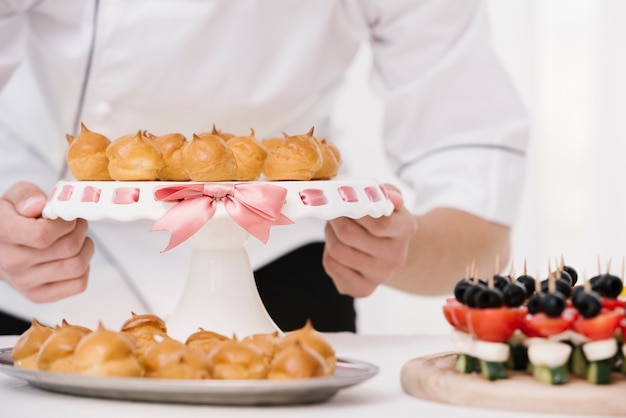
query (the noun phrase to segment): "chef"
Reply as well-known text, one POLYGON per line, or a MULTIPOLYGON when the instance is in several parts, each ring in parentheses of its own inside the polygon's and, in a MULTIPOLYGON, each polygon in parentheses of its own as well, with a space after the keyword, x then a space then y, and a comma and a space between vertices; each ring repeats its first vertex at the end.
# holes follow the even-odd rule
POLYGON ((482 1, 426 0, 177 0, 0 0, 0 332, 21 333, 33 317, 52 325, 64 318, 85 324, 101 319, 114 326, 134 312, 152 312, 167 318, 182 291, 190 247, 187 242, 166 253, 160 253, 168 237, 149 232, 151 221, 124 222, 47 219, 40 217, 47 196, 59 179, 72 179, 65 162, 66 134, 77 135, 81 124, 112 139, 146 128, 155 135, 178 131, 190 138, 193 133, 209 131, 213 124, 226 133, 247 134, 252 127, 259 139, 306 132, 314 125, 316 135, 334 142, 343 155, 341 178, 368 178, 360 149, 375 147, 380 136, 389 168, 412 194, 402 196, 399 185, 386 186, 395 208, 390 217, 334 220, 303 219, 292 225, 273 228, 267 245, 251 238, 247 245, 259 292, 269 312, 281 329, 294 329, 309 319, 322 331, 357 331, 354 298, 367 297, 379 286, 388 286, 419 295, 447 294, 472 261, 481 272, 490 273, 497 255, 505 266, 510 253, 510 231, 517 215, 523 182, 529 119, 492 49, 485 6, 482 1), (351 64, 363 44, 372 50, 371 85, 385 107, 382 132, 356 136, 334 116, 334 105, 351 64))

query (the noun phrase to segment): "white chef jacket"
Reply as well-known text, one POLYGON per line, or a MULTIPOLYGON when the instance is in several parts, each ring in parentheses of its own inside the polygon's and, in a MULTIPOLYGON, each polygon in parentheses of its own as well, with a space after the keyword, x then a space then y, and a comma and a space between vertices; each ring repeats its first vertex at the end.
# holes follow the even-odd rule
MULTIPOLYGON (((389 167, 414 193, 414 201, 406 202, 416 215, 441 206, 457 208, 506 225, 514 223, 521 193, 528 131, 527 115, 491 48, 484 5, 478 1, 430 0, 0 0, 0 194, 18 180, 33 181, 47 191, 68 174, 65 166, 66 134, 77 134, 81 120, 88 128, 112 139, 144 128, 155 134, 180 132, 186 135, 210 130, 213 124, 223 131, 244 134, 252 127, 259 138, 281 136, 281 132, 304 133, 314 126, 316 135, 336 143, 344 156, 341 176, 368 178, 368 172, 354 172, 349 162, 381 135, 389 167), (363 42, 372 46, 371 86, 384 103, 383 133, 356 138, 333 117, 333 100, 343 83, 345 74, 363 42)), ((150 311, 166 317, 175 305, 185 280, 189 249, 186 244, 161 255, 168 238, 148 232, 151 221, 130 222, 100 221, 89 224, 97 248, 87 292, 55 303, 33 305, 4 283, 0 283, 0 309, 21 316, 56 323, 62 317, 84 324, 100 319, 117 324, 133 311, 150 311)), ((323 238, 323 222, 307 218, 287 227, 274 227, 267 245, 251 240, 248 248, 254 269, 299 245, 323 238)))

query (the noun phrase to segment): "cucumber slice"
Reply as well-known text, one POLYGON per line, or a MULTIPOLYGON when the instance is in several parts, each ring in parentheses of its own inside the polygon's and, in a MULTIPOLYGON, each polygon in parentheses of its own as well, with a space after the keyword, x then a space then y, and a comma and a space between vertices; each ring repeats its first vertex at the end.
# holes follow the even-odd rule
POLYGON ((613 365, 613 358, 602 360, 589 362, 589 365, 587 370, 586 379, 591 383, 598 384, 598 385, 611 383, 611 376, 613 365))
POLYGON ((625 361, 623 351, 621 347, 622 347, 622 342, 621 344, 618 339, 618 351, 614 358, 613 367, 614 370, 620 372, 618 371, 623 371, 626 366, 624 365, 625 361))
POLYGON ((586 378, 587 374, 589 363, 582 349, 582 345, 574 345, 570 359, 570 369, 572 373, 580 377, 586 378))
POLYGON ((510 344, 510 353, 509 357, 507 361, 507 367, 512 370, 521 371, 527 370, 528 362, 528 358, 527 349, 524 345, 520 344, 510 344))
POLYGON ((532 367, 532 375, 534 379, 540 382, 553 385, 558 385, 567 383, 568 379, 568 370, 567 365, 564 365, 550 368, 545 366, 538 366, 536 365, 532 367))
POLYGON ((486 379, 491 380, 506 379, 508 376, 506 368, 505 363, 501 362, 491 362, 480 360, 479 362, 480 366, 480 370, 482 374, 486 379))
POLYGON ((478 362, 476 358, 467 354, 459 353, 458 355, 457 353, 455 368, 458 372, 466 374, 470 374, 476 372, 478 369, 478 362))

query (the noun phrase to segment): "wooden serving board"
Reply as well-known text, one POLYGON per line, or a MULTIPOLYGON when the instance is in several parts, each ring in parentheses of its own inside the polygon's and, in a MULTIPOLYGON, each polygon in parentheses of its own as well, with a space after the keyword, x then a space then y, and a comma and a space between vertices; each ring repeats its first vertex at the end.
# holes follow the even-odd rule
POLYGON ((595 385, 571 375, 569 382, 563 385, 550 385, 537 382, 527 373, 509 371, 509 378, 490 382, 479 374, 462 374, 455 370, 456 355, 452 353, 443 353, 411 359, 401 369, 401 381, 403 389, 412 396, 441 403, 483 408, 525 412, 619 416, 626 416, 626 376, 616 372, 612 376, 612 383, 607 385, 595 385))

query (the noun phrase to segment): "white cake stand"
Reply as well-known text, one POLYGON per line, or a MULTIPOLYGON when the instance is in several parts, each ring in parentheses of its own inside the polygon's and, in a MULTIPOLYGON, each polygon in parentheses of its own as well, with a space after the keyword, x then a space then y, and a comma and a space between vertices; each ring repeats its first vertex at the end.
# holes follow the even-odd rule
MULTIPOLYGON (((391 214, 393 205, 377 182, 372 180, 328 180, 330 181, 234 182, 208 183, 186 182, 85 182, 61 181, 54 187, 42 216, 52 219, 61 218, 67 220, 81 218, 91 221, 110 219, 126 222, 141 219, 151 219, 161 222, 168 211, 179 205, 179 201, 163 201, 155 198, 155 191, 163 188, 198 187, 210 191, 201 196, 205 198, 215 189, 237 190, 229 196, 236 196, 243 186, 255 196, 260 207, 267 203, 268 196, 262 188, 269 185, 275 191, 284 192, 284 202, 278 202, 280 214, 294 222, 301 218, 312 217, 327 220, 339 217, 359 218, 365 216, 379 217, 391 214)), ((255 238, 240 223, 227 209, 223 200, 216 200, 214 215, 190 236, 192 249, 186 286, 173 312, 166 320, 169 335, 183 340, 200 327, 223 334, 240 336, 281 331, 268 314, 258 294, 245 244, 246 240, 255 238)), ((198 216, 186 212, 170 215, 175 222, 186 224, 198 216)), ((259 222, 251 220, 252 228, 258 227, 259 222)), ((187 201, 199 198, 191 197, 187 201)))

